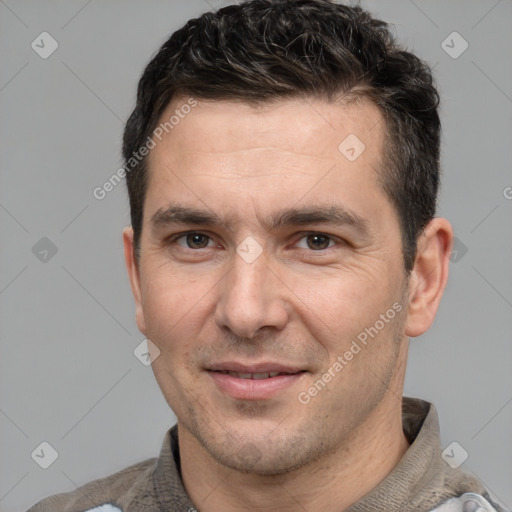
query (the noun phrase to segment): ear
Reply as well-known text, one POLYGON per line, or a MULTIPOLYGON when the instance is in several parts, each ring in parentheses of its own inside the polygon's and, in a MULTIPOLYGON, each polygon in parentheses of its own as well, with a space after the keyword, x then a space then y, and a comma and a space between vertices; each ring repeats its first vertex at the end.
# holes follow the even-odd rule
POLYGON ((136 322, 139 329, 146 336, 146 327, 142 305, 140 279, 139 265, 135 255, 135 250, 133 242, 133 230, 130 225, 123 230, 123 239, 125 262, 131 286, 132 293, 134 297, 136 309, 136 322))
POLYGON ((416 256, 414 266, 411 272, 409 283, 409 301, 405 334, 410 337, 415 337, 421 335, 429 329, 433 322, 448 279, 449 263, 453 245, 453 231, 449 222, 443 218, 434 218, 428 224, 418 239, 416 256))

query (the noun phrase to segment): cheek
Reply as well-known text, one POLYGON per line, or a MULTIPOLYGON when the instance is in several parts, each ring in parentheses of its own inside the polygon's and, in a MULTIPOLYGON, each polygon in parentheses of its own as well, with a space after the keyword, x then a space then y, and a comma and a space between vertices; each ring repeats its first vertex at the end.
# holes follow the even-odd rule
POLYGON ((170 339, 184 341, 189 337, 193 337, 196 327, 200 326, 202 317, 205 313, 205 308, 208 302, 208 295, 214 291, 209 280, 192 278, 188 273, 184 274, 168 268, 161 267, 154 271, 146 274, 142 289, 142 305, 149 338, 153 337, 161 343, 167 344, 170 339))
POLYGON ((390 308, 396 299, 390 289, 390 283, 376 279, 372 280, 359 278, 353 273, 336 272, 331 275, 326 275, 312 281, 308 279, 297 280, 293 290, 296 298, 294 308, 300 312, 301 321, 311 333, 332 355, 347 346, 366 328, 372 325, 390 308))

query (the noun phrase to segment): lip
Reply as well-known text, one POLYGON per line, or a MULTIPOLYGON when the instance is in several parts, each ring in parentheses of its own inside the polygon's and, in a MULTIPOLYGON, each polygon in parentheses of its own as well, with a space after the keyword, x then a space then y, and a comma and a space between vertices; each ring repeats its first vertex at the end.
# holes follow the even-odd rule
POLYGON ((304 368, 284 365, 276 362, 264 362, 249 364, 245 364, 233 361, 234 362, 222 362, 209 364, 207 368, 208 371, 233 371, 239 373, 266 373, 264 372, 273 373, 287 373, 292 374, 304 371, 304 368))
POLYGON ((207 372, 220 391, 235 399, 244 400, 265 400, 273 397, 280 392, 292 386, 302 379, 306 372, 305 370, 276 363, 245 364, 233 362, 208 365, 207 372), (286 375, 279 375, 262 379, 250 379, 242 378, 225 373, 227 371, 242 373, 286 373, 286 375))

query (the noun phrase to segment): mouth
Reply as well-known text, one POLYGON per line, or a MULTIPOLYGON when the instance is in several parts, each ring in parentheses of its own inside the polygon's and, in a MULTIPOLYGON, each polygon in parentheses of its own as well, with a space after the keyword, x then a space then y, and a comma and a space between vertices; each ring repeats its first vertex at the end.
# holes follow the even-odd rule
POLYGON ((223 364, 212 365, 206 370, 218 390, 223 394, 239 400, 267 400, 273 397, 296 384, 308 371, 295 367, 289 367, 273 363, 253 365, 243 365, 236 363, 221 363, 223 364))
POLYGON ((270 372, 248 373, 243 373, 234 371, 226 370, 220 370, 219 373, 230 375, 230 376, 242 379, 246 379, 259 380, 271 378, 284 375, 293 375, 300 372, 289 373, 287 372, 270 372))

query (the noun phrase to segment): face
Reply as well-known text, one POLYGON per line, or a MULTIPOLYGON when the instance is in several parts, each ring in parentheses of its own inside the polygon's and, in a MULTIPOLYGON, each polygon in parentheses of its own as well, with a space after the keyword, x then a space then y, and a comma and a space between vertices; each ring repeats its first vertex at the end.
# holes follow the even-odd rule
MULTIPOLYGON (((200 102, 156 143, 148 158, 149 182, 145 198, 140 261, 131 279, 137 305, 137 326, 161 351, 153 363, 154 374, 167 401, 178 418, 179 428, 216 461, 237 470, 273 475, 300 467, 343 445, 394 394, 401 396, 407 282, 404 274, 399 223, 393 207, 377 182, 385 132, 382 118, 376 106, 363 100, 347 105, 296 99, 257 108, 237 102, 200 102)), ((167 120, 188 98, 173 101, 161 118, 167 120)))

